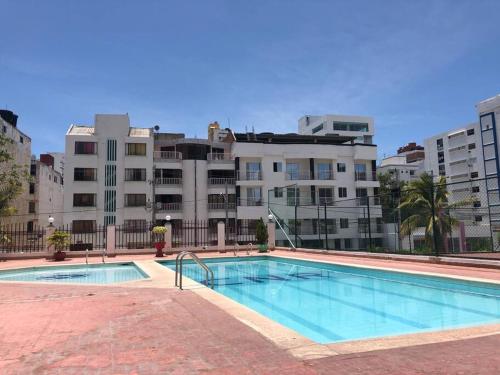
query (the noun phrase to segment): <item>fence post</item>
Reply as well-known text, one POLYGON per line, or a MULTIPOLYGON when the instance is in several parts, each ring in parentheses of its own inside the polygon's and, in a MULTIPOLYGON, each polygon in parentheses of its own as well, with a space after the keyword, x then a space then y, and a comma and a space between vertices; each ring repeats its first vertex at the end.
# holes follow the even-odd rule
POLYGON ((327 207, 325 202, 324 209, 324 216, 325 234, 325 249, 328 250, 329 250, 328 241, 328 232, 327 215, 327 207))
POLYGON ((48 226, 47 226, 45 231, 44 238, 45 250, 46 250, 48 257, 50 254, 50 246, 48 242, 48 237, 52 235, 56 230, 56 227, 50 225, 48 226))
POLYGON ((219 221, 217 224, 217 236, 218 250, 222 252, 225 252, 226 248, 225 247, 225 224, 223 221, 219 221))
POLYGON ((108 225, 106 228, 106 252, 108 256, 111 254, 115 254, 116 252, 116 229, 115 225, 108 225))
POLYGON ((171 222, 167 221, 165 224, 166 231, 164 235, 164 237, 166 253, 172 251, 172 226, 171 222))
POLYGON ((434 188, 434 184, 432 181, 430 190, 431 194, 430 199, 431 197, 431 211, 432 219, 431 217, 432 223, 433 244, 435 256, 438 257, 439 255, 439 248, 438 239, 436 231, 437 225, 436 227, 435 212, 435 199, 434 197, 435 193, 434 188))
POLYGON ((372 244, 372 238, 371 223, 370 204, 370 197, 369 195, 365 198, 367 198, 367 207, 368 225, 369 244, 369 249, 367 250, 371 251, 373 247, 372 244))
POLYGON ((267 224, 268 238, 268 247, 270 250, 274 250, 275 246, 276 232, 275 227, 275 223, 271 220, 269 220, 267 224))

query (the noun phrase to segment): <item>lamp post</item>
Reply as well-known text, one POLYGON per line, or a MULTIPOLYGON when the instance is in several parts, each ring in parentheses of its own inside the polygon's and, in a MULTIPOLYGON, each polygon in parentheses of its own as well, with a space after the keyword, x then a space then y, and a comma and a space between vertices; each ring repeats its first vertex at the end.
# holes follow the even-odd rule
POLYGON ((273 215, 271 214, 269 214, 268 217, 269 222, 272 223, 273 219, 273 215))
POLYGON ((55 219, 51 216, 49 216, 48 219, 49 227, 53 227, 53 224, 55 219))

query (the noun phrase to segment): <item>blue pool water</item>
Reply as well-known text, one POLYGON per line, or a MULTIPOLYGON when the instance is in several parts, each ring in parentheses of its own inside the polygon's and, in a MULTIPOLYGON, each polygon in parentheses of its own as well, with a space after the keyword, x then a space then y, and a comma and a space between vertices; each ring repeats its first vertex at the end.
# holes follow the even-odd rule
POLYGON ((119 264, 106 264, 65 266, 43 267, 36 267, 13 270, 0 271, 0 281, 21 281, 44 282, 96 284, 108 284, 142 279, 148 277, 139 268, 132 263, 123 263, 119 264))
MULTIPOLYGON (((209 259, 205 262, 214 271, 216 291, 292 329, 316 342, 325 343, 445 329, 500 322, 500 287, 493 284, 472 282, 438 277, 413 275, 401 272, 393 272, 274 257, 252 257, 246 258, 209 259)), ((198 265, 185 261, 184 275, 202 283, 205 276, 198 265)), ((168 268, 175 269, 175 261, 159 262, 168 268)))

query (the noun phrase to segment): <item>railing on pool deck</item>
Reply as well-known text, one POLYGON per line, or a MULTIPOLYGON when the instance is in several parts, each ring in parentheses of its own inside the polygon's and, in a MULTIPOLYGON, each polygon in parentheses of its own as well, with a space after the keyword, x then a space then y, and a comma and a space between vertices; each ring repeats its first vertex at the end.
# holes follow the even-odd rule
POLYGON ((214 275, 212 270, 197 256, 193 252, 187 251, 183 251, 176 256, 175 278, 175 286, 179 286, 181 290, 183 289, 182 285, 183 263, 184 258, 189 255, 206 273, 205 284, 207 287, 209 284, 209 273, 210 275, 210 284, 211 289, 214 289, 214 275))

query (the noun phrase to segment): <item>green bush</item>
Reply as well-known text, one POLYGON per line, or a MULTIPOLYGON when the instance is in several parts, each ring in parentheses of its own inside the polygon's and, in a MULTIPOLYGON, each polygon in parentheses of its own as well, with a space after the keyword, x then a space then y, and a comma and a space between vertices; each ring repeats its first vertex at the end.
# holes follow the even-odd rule
POLYGON ((261 218, 257 221, 256 226, 256 240, 258 244, 266 244, 268 240, 268 236, 267 227, 264 222, 262 218, 261 218))

